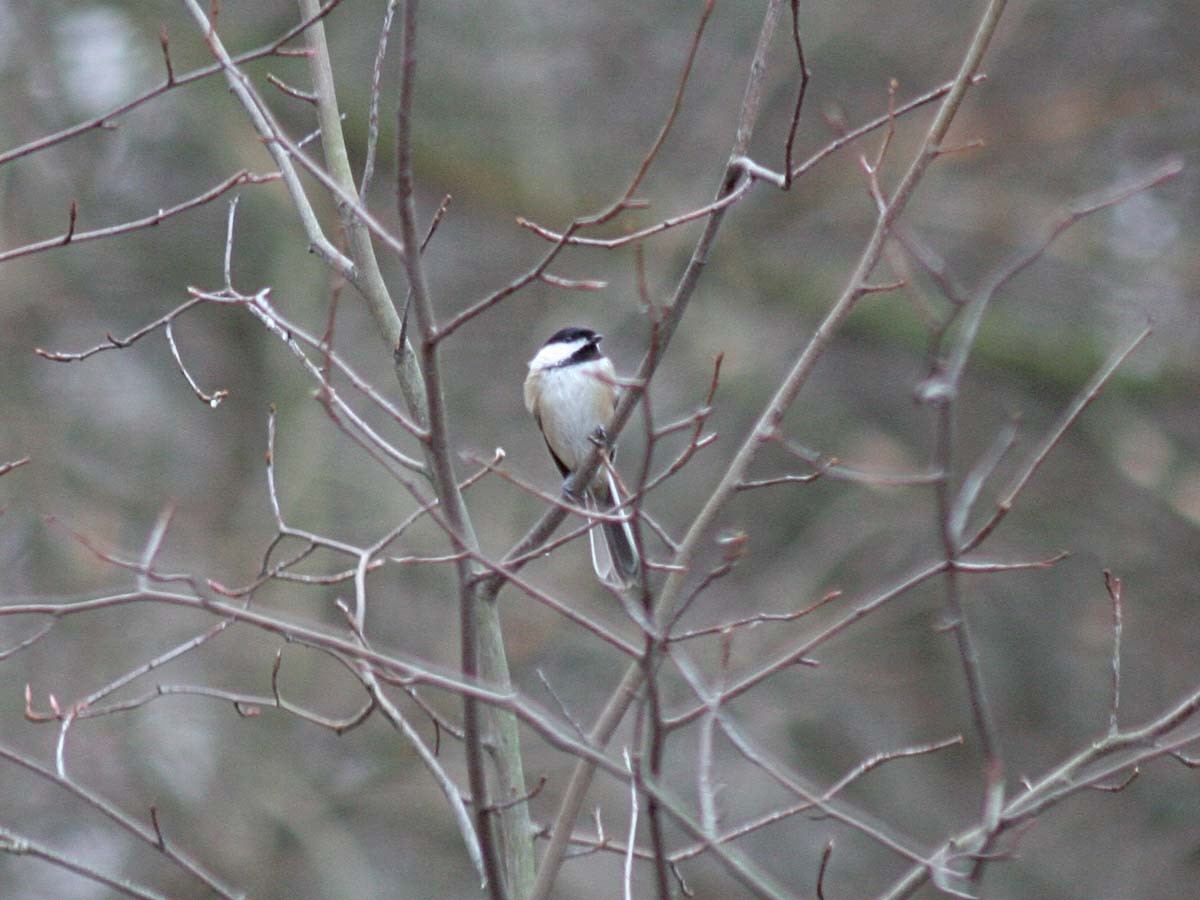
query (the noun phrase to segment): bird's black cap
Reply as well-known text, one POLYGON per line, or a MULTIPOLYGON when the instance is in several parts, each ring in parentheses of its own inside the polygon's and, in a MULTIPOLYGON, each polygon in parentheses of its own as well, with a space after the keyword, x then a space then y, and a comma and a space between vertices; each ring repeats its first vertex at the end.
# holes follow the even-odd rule
POLYGON ((553 334, 546 342, 547 345, 557 343, 571 343, 582 340, 594 345, 602 339, 601 335, 588 328, 573 326, 561 329, 553 334))

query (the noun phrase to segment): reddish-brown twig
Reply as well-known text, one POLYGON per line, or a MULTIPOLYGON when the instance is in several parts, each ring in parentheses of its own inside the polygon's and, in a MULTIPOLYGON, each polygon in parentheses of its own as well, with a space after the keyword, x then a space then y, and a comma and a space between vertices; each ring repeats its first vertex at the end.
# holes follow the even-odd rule
MULTIPOLYGON (((20 157, 26 156, 71 139, 92 130, 112 128, 115 119, 173 89, 221 72, 223 67, 218 63, 176 76, 170 62, 166 33, 164 28, 160 33, 160 41, 167 64, 167 78, 162 84, 104 113, 50 135, 45 136, 0 154, 0 166, 20 157)), ((315 15, 303 20, 266 45, 233 57, 233 62, 237 65, 272 55, 295 55, 284 49, 284 45, 330 13, 343 0, 328 0, 315 15)))
POLYGON ((236 187, 246 184, 261 184, 279 180, 279 173, 255 174, 243 170, 231 176, 212 188, 190 199, 169 207, 161 208, 154 213, 139 219, 89 231, 75 231, 76 203, 72 202, 68 228, 64 234, 37 242, 0 252, 0 263, 17 258, 72 244, 107 238, 157 226, 166 220, 212 201, 236 187))

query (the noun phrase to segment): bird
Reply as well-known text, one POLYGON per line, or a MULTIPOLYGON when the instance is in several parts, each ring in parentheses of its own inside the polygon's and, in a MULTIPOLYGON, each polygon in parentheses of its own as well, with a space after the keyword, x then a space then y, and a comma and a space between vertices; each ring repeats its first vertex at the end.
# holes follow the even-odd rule
MULTIPOLYGON (((555 465, 565 480, 587 461, 598 443, 607 449, 610 461, 616 454, 607 436, 619 395, 614 366, 598 348, 603 336, 589 328, 574 326, 555 331, 530 361, 524 385, 524 403, 538 424, 555 465)), ((605 584, 625 590, 637 581, 641 561, 628 518, 603 521, 588 532, 595 575, 605 584)), ((621 505, 622 494, 609 466, 602 464, 591 484, 581 489, 584 508, 610 514, 621 505)))

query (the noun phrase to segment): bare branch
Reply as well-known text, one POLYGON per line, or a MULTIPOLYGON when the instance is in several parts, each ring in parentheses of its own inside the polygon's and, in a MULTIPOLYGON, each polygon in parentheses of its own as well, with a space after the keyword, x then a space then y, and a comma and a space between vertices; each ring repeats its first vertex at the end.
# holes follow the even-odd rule
POLYGON ((256 174, 243 170, 226 179, 212 188, 190 199, 169 207, 160 209, 154 214, 124 223, 83 232, 75 232, 76 206, 72 201, 69 228, 63 235, 0 252, 0 263, 16 258, 27 256, 71 244, 107 238, 157 226, 166 220, 212 201, 236 187, 247 184, 262 184, 279 180, 279 173, 256 174))
POLYGON ((1057 446, 1067 431, 1101 391, 1127 357, 1151 335, 1151 329, 1147 327, 1142 330, 1113 355, 1081 391, 1011 481, 992 515, 960 548, 963 553, 968 552, 981 544, 1001 522, 1011 509, 1015 501, 1052 450, 1057 446))
MULTIPOLYGON (((692 41, 683 66, 670 110, 654 142, 644 158, 629 186, 622 197, 612 208, 613 216, 631 200, 664 143, 677 117, 704 31, 715 5, 715 0, 705 0, 705 5, 693 35, 692 41)), ((602 220, 592 224, 602 224, 602 220)))
POLYGON ((375 160, 379 135, 379 108, 381 93, 383 68, 390 31, 399 0, 388 0, 380 32, 377 50, 373 66, 368 117, 368 130, 366 151, 359 191, 359 200, 365 204, 375 168, 375 160))
POLYGON ((941 380, 951 392, 956 391, 984 314, 995 294, 1019 274, 1039 259, 1056 239, 1082 219, 1118 204, 1127 199, 1173 178, 1182 171, 1182 162, 1176 158, 1171 158, 1149 173, 1127 183, 1081 199, 1072 204, 1064 215, 1050 227, 1046 235, 1029 249, 1022 251, 996 269, 985 281, 964 309, 965 318, 960 336, 953 349, 941 380))
POLYGON ((823 800, 830 800, 842 791, 850 784, 874 769, 886 763, 894 760, 929 754, 954 746, 961 746, 964 742, 964 737, 960 734, 942 740, 880 753, 861 762, 835 782, 822 795, 823 800))
POLYGON ((954 570, 962 572, 985 573, 1043 569, 1050 568, 1071 555, 1067 550, 1046 559, 1024 562, 1004 562, 970 561, 959 558, 954 559, 951 566, 954 570))
MULTIPOLYGON (((934 485, 936 504, 934 526, 948 567, 944 579, 944 630, 952 633, 961 666, 974 728, 979 741, 984 788, 982 821, 986 823, 990 835, 998 825, 1005 794, 1005 767, 997 722, 984 684, 977 643, 963 609, 959 575, 960 542, 954 530, 956 511, 949 477, 953 464, 954 434, 954 393, 937 402, 933 437, 932 466, 944 476, 934 485)), ((979 860, 972 870, 970 880, 973 889, 982 875, 984 863, 979 860)), ((964 494, 968 494, 971 487, 964 485, 964 494)))
POLYGON ((607 282, 601 280, 587 279, 569 279, 543 272, 538 276, 540 281, 553 286, 573 290, 590 292, 602 290, 607 287, 607 282))
POLYGON ((7 463, 0 464, 0 476, 7 474, 13 470, 31 462, 31 457, 26 456, 7 463))
POLYGON ((565 703, 550 683, 543 671, 540 667, 535 670, 539 680, 555 703, 561 715, 572 727, 582 740, 587 740, 584 730, 576 718, 572 716, 565 703))
MULTIPOLYGON (((940 560, 917 569, 887 588, 853 606, 837 620, 817 633, 780 652, 753 671, 732 683, 721 691, 718 699, 724 704, 776 674, 789 668, 808 656, 812 650, 884 605, 945 571, 946 563, 940 560)), ((705 712, 705 706, 700 704, 683 713, 667 718, 665 723, 668 728, 678 727, 696 719, 705 712)))
POLYGON ((538 795, 545 786, 548 780, 546 776, 542 775, 538 779, 534 787, 524 795, 507 800, 493 805, 492 811, 498 812, 518 803, 526 803, 534 797, 538 795))
POLYGON ((946 260, 915 235, 909 227, 900 224, 893 231, 893 235, 904 250, 934 282, 945 297, 954 307, 964 306, 968 300, 954 278, 949 272, 946 260))
POLYGON ((1195 769, 1200 767, 1200 758, 1196 758, 1190 757, 1179 751, 1171 751, 1168 755, 1187 768, 1195 769))
POLYGON ((72 856, 67 855, 0 826, 0 852, 16 856, 27 856, 40 859, 95 883, 106 887, 118 894, 143 900, 167 900, 164 895, 131 881, 106 875, 72 856))
POLYGON ((624 900, 634 900, 632 884, 633 849, 635 845, 639 808, 638 799, 637 779, 633 777, 633 767, 627 747, 623 752, 626 767, 630 774, 630 809, 627 848, 624 865, 623 892, 624 900))
POLYGON ((279 673, 281 669, 283 652, 282 647, 276 651, 271 670, 271 688, 274 705, 278 708, 291 714, 330 730, 339 735, 343 734, 361 725, 380 706, 374 693, 359 711, 341 719, 330 718, 313 713, 285 700, 282 696, 279 684, 279 673))
POLYGON ((317 103, 317 95, 312 92, 306 92, 299 89, 286 83, 276 76, 269 73, 266 80, 286 95, 315 106, 317 103))
POLYGON ((1106 793, 1118 793, 1122 791, 1135 781, 1141 775, 1141 769, 1135 766, 1126 778, 1115 784, 1110 785, 1102 784, 1094 784, 1088 785, 1088 789, 1106 793))
MULTIPOLYGON (((173 78, 167 51, 165 28, 160 30, 160 40, 168 66, 168 79, 158 86, 106 112, 80 123, 4 152, 0 154, 0 167, 22 156, 30 155, 93 130, 114 128, 113 121, 128 112, 155 99, 170 90, 199 80, 222 71, 222 65, 218 63, 173 78)), ((231 62, 237 65, 272 55, 296 55, 285 50, 282 46, 302 33, 338 6, 343 0, 328 0, 315 15, 300 22, 269 43, 231 58, 231 62)))
MULTIPOLYGON (((889 826, 853 809, 835 796, 847 784, 875 765, 896 757, 882 754, 876 762, 868 761, 865 768, 857 767, 844 779, 823 792, 810 785, 749 740, 720 705, 721 699, 728 692, 711 690, 686 655, 675 651, 671 657, 677 669, 700 699, 704 708, 713 715, 722 731, 741 754, 786 789, 794 793, 818 811, 839 821, 910 861, 924 861, 926 855, 913 847, 909 839, 898 834, 889 826)), ((898 752, 897 756, 914 755, 949 746, 945 742, 898 752)))
MULTIPOLYGON (((831 479, 880 486, 912 486, 934 484, 942 477, 939 472, 893 472, 862 468, 846 464, 838 457, 825 455, 818 451, 784 439, 776 432, 772 432, 765 440, 777 442, 785 451, 814 467, 817 475, 831 479)), ((811 476, 784 476, 789 480, 802 482, 811 476)), ((742 482, 753 484, 757 482, 742 482)))
POLYGON ((879 283, 865 283, 863 286, 863 294, 869 294, 891 292, 905 287, 909 284, 905 279, 901 278, 892 281, 879 283))
POLYGON ((999 465, 1003 458, 1015 443, 1017 431, 1016 421, 1012 421, 1000 430, 987 452, 982 456, 964 479, 962 485, 950 511, 948 526, 952 541, 960 545, 971 510, 984 484, 999 465))
MULTIPOLYGON (((403 245, 410 250, 402 259, 412 296, 412 308, 420 338, 416 361, 426 393, 428 434, 427 451, 428 468, 454 552, 478 552, 478 543, 454 472, 437 344, 435 314, 421 253, 410 251, 421 244, 416 225, 415 192, 411 136, 417 60, 417 0, 404 2, 400 93, 397 114, 396 159, 396 201, 403 245)), ((465 753, 475 824, 489 896, 494 900, 506 900, 510 886, 518 896, 526 895, 534 864, 528 806, 521 804, 496 812, 492 810, 484 766, 482 724, 479 706, 474 696, 462 696, 465 753), (503 847, 499 847, 492 826, 492 817, 497 815, 504 831, 503 847), (500 852, 506 853, 507 867, 501 863, 500 852)), ((464 558, 454 562, 458 593, 461 674, 465 680, 474 680, 482 674, 507 684, 508 674, 503 643, 498 633, 498 624, 479 612, 474 591, 473 564, 464 558), (482 655, 481 624, 487 652, 482 655), (481 655, 488 663, 488 669, 481 669, 481 655)), ((523 795, 527 792, 518 744, 498 755, 502 795, 523 795)), ((507 724, 511 741, 517 741, 515 723, 507 724)))
POLYGON ((218 880, 187 854, 160 840, 156 830, 143 825, 123 812, 113 803, 70 780, 66 779, 10 748, 0 744, 0 757, 62 788, 87 805, 99 812, 125 831, 159 851, 164 857, 196 879, 220 897, 232 900, 239 895, 218 880))
MULTIPOLYGON (((654 225, 614 238, 595 238, 557 232, 520 217, 516 223, 548 241, 610 249, 641 241, 648 237, 722 211, 739 201, 752 190, 757 180, 765 180, 781 188, 787 180, 784 175, 775 173, 758 165, 744 156, 739 156, 733 162, 739 170, 750 176, 712 202, 689 212, 665 219, 654 225)), ((893 116, 883 115, 845 133, 792 171, 792 180, 806 173, 822 161, 859 138, 887 124, 893 116)), ((902 116, 942 98, 950 91, 953 81, 918 96, 896 108, 894 117, 902 116)), ((984 80, 984 75, 975 75, 971 84, 977 84, 984 80)))
POLYGON ((14 655, 24 649, 36 643, 48 634, 56 623, 52 618, 31 635, 18 643, 0 652, 0 662, 14 655))
POLYGON ((168 319, 165 325, 165 335, 178 368, 184 376, 196 397, 214 409, 229 395, 229 390, 219 389, 210 394, 204 392, 199 386, 188 371, 181 358, 173 333, 173 321, 168 319))
POLYGON ((606 224, 634 204, 632 198, 666 139, 677 116, 705 26, 715 4, 715 0, 707 0, 688 52, 671 107, 655 141, 644 157, 626 191, 606 208, 595 214, 574 219, 566 230, 554 239, 554 245, 535 266, 503 288, 484 298, 461 312, 436 330, 437 340, 447 337, 463 325, 536 280, 541 279, 548 268, 579 229, 606 224))
POLYGON ((727 634, 744 627, 753 628, 764 622, 787 622, 794 621, 820 608, 830 602, 841 597, 843 592, 836 589, 828 592, 818 600, 803 608, 790 613, 773 614, 769 613, 761 613, 722 624, 671 635, 669 639, 671 642, 686 640, 705 635, 716 634, 727 634))
POLYGON ((292 157, 300 150, 283 149, 278 140, 281 133, 269 110, 238 67, 238 63, 228 54, 215 29, 197 0, 184 0, 185 5, 195 20, 226 78, 232 91, 249 116, 256 130, 266 141, 266 146, 277 166, 281 177, 287 188, 313 250, 352 280, 357 274, 353 264, 326 238, 293 164, 292 157))
POLYGON ((826 900, 825 896, 824 887, 825 876, 834 846, 834 840, 830 839, 826 844, 822 852, 817 878, 816 893, 818 900, 826 900))
POLYGON ((804 475, 786 475, 763 479, 740 481, 736 486, 736 490, 740 491, 757 489, 788 484, 808 484, 822 477, 822 471, 804 475))
POLYGON ((173 85, 175 82, 174 70, 170 54, 169 40, 169 36, 167 28, 165 24, 161 24, 159 35, 160 45, 163 55, 166 72, 166 85, 173 85))
POLYGON ((1119 733, 1118 718, 1120 702, 1120 674, 1121 640, 1123 624, 1122 605, 1122 581, 1106 568, 1103 572, 1105 586, 1112 603, 1113 613, 1113 647, 1111 665, 1112 700, 1111 702, 1108 733, 1110 737, 1119 733))
POLYGON ((811 74, 807 67, 800 34, 799 21, 799 0, 790 0, 792 20, 792 29, 791 34, 796 53, 800 76, 800 83, 785 146, 785 157, 783 190, 789 189, 794 178, 793 167, 793 149, 802 109, 811 74))
POLYGON ((97 353, 109 350, 126 348, 159 328, 163 328, 180 315, 203 302, 208 298, 194 297, 161 317, 136 330, 124 338, 118 338, 108 333, 105 342, 80 352, 66 352, 50 351, 36 347, 34 352, 46 359, 58 362, 75 362, 84 360, 97 353))
POLYGON ((612 249, 632 243, 636 244, 648 237, 693 221, 704 218, 729 207, 741 200, 754 186, 753 180, 746 180, 731 192, 712 202, 694 210, 665 219, 654 225, 639 229, 618 237, 608 239, 587 237, 553 231, 522 217, 517 218, 518 225, 549 241, 570 245, 585 246, 612 249))

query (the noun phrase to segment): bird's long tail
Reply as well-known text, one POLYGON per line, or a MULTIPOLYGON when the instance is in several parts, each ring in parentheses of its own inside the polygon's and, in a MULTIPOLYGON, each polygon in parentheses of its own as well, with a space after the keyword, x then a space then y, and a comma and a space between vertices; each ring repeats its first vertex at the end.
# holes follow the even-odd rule
MULTIPOLYGON (((627 588, 637 580, 640 567, 640 559, 634 539, 633 532, 626 516, 619 521, 604 521, 588 532, 594 569, 601 581, 618 588, 627 588)), ((620 492, 611 472, 605 472, 606 487, 603 483, 585 499, 599 512, 610 513, 619 505, 620 492)))

